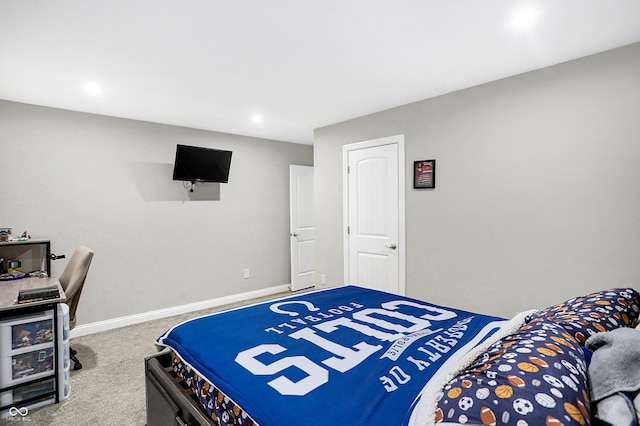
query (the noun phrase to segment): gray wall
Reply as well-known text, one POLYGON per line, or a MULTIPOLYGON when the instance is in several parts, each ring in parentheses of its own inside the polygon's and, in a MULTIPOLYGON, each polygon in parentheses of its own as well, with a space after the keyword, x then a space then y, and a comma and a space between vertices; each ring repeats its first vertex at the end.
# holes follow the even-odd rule
POLYGON ((289 283, 289 164, 313 165, 313 149, 308 146, 73 112, 0 101, 0 226, 14 227, 14 235, 26 230, 34 237, 52 239, 52 252, 67 255, 67 260, 54 261, 54 274, 59 275, 76 246, 82 244, 92 247, 96 253, 78 312, 78 323, 85 324, 289 283), (201 184, 189 195, 180 182, 171 181, 176 143, 234 150, 229 184, 201 184), (243 268, 250 268, 251 279, 243 279, 243 268))
POLYGON ((542 307, 571 296, 619 285, 640 285, 640 43, 623 48, 325 127, 315 131, 317 272, 326 274, 328 286, 343 282, 342 223, 342 145, 398 134, 405 134, 406 200, 406 249, 407 294, 441 304, 505 316, 530 308, 542 307), (437 188, 433 190, 413 190, 411 173, 413 160, 437 159, 437 188))

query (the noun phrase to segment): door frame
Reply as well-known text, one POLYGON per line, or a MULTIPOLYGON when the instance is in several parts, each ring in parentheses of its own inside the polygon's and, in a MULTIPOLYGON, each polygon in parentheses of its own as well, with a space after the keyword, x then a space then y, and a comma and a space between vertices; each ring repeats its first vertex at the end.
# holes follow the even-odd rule
POLYGON ((348 159, 350 151, 372 148, 385 145, 396 145, 398 150, 398 216, 399 236, 398 265, 399 269, 398 286, 398 292, 401 296, 406 294, 406 260, 405 221, 405 164, 404 141, 404 134, 349 144, 343 146, 343 247, 344 279, 345 286, 349 281, 349 236, 347 228, 349 221, 349 204, 348 159))

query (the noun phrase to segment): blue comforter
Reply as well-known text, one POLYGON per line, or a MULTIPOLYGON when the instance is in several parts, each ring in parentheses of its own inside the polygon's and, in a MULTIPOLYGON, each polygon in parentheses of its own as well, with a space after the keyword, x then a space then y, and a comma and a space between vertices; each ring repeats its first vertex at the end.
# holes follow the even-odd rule
POLYGON ((173 327, 157 339, 158 344, 172 348, 197 374, 204 377, 250 414, 254 421, 263 426, 366 425, 370 426, 407 425, 417 403, 431 378, 446 371, 472 349, 482 343, 508 322, 504 319, 438 306, 421 301, 383 292, 351 286, 345 286, 271 301, 193 319, 173 327))

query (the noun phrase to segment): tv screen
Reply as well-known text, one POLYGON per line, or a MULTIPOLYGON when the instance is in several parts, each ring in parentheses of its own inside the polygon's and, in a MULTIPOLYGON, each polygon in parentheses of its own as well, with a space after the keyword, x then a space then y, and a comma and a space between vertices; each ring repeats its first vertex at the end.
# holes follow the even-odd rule
POLYGON ((173 180, 189 181, 194 182, 212 182, 227 183, 229 174, 232 152, 230 151, 207 148, 183 145, 177 144, 173 175, 173 180))

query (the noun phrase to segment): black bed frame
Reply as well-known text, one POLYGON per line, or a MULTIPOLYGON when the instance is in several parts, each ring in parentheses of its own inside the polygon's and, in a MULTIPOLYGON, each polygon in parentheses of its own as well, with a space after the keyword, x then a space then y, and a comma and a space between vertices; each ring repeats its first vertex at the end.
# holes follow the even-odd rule
POLYGON ((149 357, 145 358, 145 378, 147 426, 218 426, 216 422, 208 417, 198 404, 195 397, 173 372, 171 365, 171 352, 165 351, 149 357))

